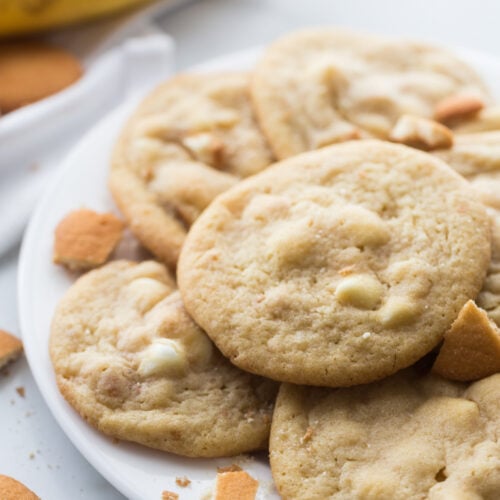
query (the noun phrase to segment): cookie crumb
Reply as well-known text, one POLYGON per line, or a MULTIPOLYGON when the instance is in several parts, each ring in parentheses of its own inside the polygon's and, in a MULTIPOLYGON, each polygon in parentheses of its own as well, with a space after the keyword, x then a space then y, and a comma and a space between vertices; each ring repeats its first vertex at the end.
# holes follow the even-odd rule
POLYGON ((167 490, 163 490, 165 491, 162 491, 162 500, 178 500, 179 496, 178 494, 167 490))
POLYGON ((191 481, 188 477, 184 476, 182 477, 176 477, 175 481, 177 485, 184 488, 185 487, 189 486, 191 483, 191 481))
POLYGON ((34 452, 30 452, 29 455, 29 459, 32 460, 35 458, 35 454, 34 452))
POLYGON ((16 391, 20 397, 24 398, 25 396, 25 388, 22 386, 18 386, 20 387, 16 387, 16 391))
POLYGON ((237 471, 218 473, 217 478, 216 487, 215 500, 254 500, 255 498, 259 483, 251 476, 246 472, 242 470, 237 471))
POLYGON ((232 464, 228 466, 218 467, 217 470, 218 473, 233 472, 242 471, 242 468, 238 465, 236 464, 232 464))

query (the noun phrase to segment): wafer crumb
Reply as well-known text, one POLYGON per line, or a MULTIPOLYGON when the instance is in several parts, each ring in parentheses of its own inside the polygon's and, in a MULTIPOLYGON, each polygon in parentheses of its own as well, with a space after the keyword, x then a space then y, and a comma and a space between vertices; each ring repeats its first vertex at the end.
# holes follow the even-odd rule
POLYGON ((191 484, 191 480, 188 477, 184 476, 182 477, 176 477, 175 481, 178 486, 182 487, 186 487, 190 485, 191 484))
POLYGON ((165 490, 163 491, 162 492, 162 500, 178 500, 179 496, 178 494, 170 491, 165 490))
POLYGON ((22 386, 18 386, 20 387, 16 387, 16 391, 20 397, 24 398, 25 396, 25 388, 22 386))

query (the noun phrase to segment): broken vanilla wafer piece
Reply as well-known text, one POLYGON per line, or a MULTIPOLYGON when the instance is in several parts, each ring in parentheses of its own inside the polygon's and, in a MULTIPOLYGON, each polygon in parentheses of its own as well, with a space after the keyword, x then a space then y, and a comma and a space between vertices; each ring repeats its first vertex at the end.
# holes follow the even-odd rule
POLYGON ((259 482, 243 470, 238 471, 219 472, 217 475, 215 500, 254 500, 258 489, 259 482))
POLYGON ((396 142, 427 151, 438 149, 449 149, 453 144, 453 133, 449 128, 435 121, 424 118, 411 115, 402 115, 399 119, 391 131, 389 137, 391 141, 396 142))
POLYGON ((16 360, 21 354, 23 350, 23 344, 18 338, 3 330, 0 330, 0 369, 4 368, 8 364, 16 360))
POLYGON ((431 371, 445 378, 460 381, 474 381, 500 372, 500 329, 488 317, 486 312, 478 306, 470 299, 462 308, 457 318, 444 336, 444 341, 431 371))
POLYGON ((122 237, 124 222, 111 213, 98 213, 88 209, 80 209, 70 213, 61 220, 56 228, 53 259, 56 264, 61 264, 72 270, 86 270, 104 264, 108 259, 122 237))

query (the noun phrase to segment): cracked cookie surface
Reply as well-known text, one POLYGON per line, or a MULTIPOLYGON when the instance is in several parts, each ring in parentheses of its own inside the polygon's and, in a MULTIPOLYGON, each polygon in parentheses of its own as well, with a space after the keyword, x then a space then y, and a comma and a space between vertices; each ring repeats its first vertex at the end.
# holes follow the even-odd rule
POLYGON ((174 282, 163 265, 149 260, 139 264, 126 261, 115 261, 83 276, 71 287, 59 304, 53 320, 50 342, 50 352, 59 388, 64 397, 89 423, 110 436, 183 455, 204 457, 227 456, 266 447, 276 387, 274 383, 241 371, 225 360, 205 334, 192 320, 186 312, 174 282))
POLYGON ((433 375, 420 376, 412 367, 377 383, 345 389, 332 390, 283 385, 277 399, 270 438, 270 458, 273 477, 283 499, 311 500, 320 498, 339 499, 356 498, 368 500, 390 499, 399 500, 442 500, 464 498, 497 499, 500 488, 500 373, 469 385, 445 380, 433 375))
POLYGON ((435 157, 409 148, 371 140, 346 143, 291 158, 229 190, 214 201, 194 224, 186 240, 178 267, 179 285, 187 310, 233 363, 250 372, 293 383, 332 386, 348 386, 377 380, 409 365, 434 348, 468 299, 475 297, 481 287, 490 258, 490 222, 482 203, 472 195, 466 181, 435 157))
POLYGON ((213 198, 233 185, 241 178, 251 175, 267 167, 272 161, 272 155, 254 117, 248 90, 248 75, 243 73, 213 74, 182 74, 161 85, 144 100, 124 128, 117 142, 112 159, 110 186, 114 199, 125 216, 132 230, 145 246, 170 267, 174 268, 187 229, 213 198))
POLYGON ((450 97, 474 99, 489 103, 491 98, 482 81, 468 65, 451 53, 440 48, 405 40, 390 39, 328 28, 301 30, 286 36, 268 47, 256 67, 252 83, 252 95, 259 121, 277 157, 283 158, 338 142, 363 137, 388 138, 391 130, 402 115, 408 114, 432 119, 441 102, 450 97))

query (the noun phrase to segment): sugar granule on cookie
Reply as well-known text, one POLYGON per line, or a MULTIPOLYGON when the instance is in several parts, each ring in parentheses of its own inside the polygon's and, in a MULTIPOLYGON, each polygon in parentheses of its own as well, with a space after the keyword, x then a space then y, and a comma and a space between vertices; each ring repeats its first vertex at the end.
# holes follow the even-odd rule
POLYGON ((11 477, 0 474, 0 498, 3 500, 40 500, 38 496, 32 491, 20 482, 15 479, 11 477))
POLYGON ((217 478, 216 487, 215 500, 254 500, 258 489, 259 482, 246 472, 241 470, 239 471, 234 471, 218 473, 217 478))
POLYGON ((56 264, 61 264, 72 270, 85 270, 104 264, 122 237, 124 223, 111 213, 98 213, 88 209, 80 209, 70 213, 60 221, 55 231, 55 238, 53 259, 56 264))
POLYGON ((500 371, 500 330, 488 317, 486 312, 477 306, 473 301, 469 300, 463 307, 454 323, 444 337, 444 342, 432 369, 435 373, 451 380, 466 381, 477 380, 491 375, 500 371))
POLYGON ((21 341, 17 338, 6 331, 0 330, 0 369, 4 368, 6 365, 15 360, 20 356, 23 350, 23 345, 21 341))

